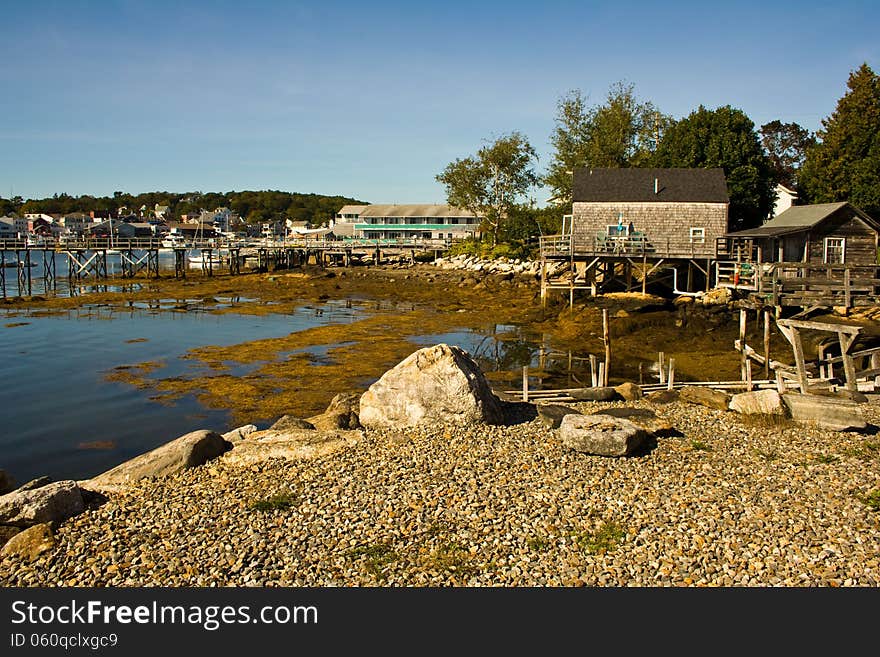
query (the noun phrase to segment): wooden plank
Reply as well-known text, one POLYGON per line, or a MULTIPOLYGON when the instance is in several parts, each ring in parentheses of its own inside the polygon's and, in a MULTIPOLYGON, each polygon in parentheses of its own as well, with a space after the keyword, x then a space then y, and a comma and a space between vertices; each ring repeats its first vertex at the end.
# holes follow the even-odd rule
POLYGON ((825 331, 840 333, 844 333, 850 335, 857 335, 863 327, 854 325, 828 323, 803 320, 785 319, 778 319, 777 324, 796 329, 801 329, 825 331))
POLYGON ((856 335, 846 335, 843 333, 838 333, 839 343, 841 348, 846 384, 846 389, 852 391, 857 391, 855 369, 853 356, 848 353, 855 339, 856 335))
POLYGON ((792 339, 791 343, 793 348, 799 383, 801 392, 806 394, 808 387, 807 376, 806 371, 804 355, 802 343, 798 328, 793 326, 789 326, 791 333, 792 339))

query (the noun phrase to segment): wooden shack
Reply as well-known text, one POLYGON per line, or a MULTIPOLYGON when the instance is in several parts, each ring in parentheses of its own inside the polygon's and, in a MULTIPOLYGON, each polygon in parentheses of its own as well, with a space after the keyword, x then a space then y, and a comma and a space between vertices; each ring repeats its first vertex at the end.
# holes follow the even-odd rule
POLYGON ((880 295, 880 280, 878 276, 878 239, 880 224, 862 210, 846 202, 793 206, 759 227, 729 233, 720 241, 716 251, 727 254, 727 260, 717 263, 718 285, 754 292, 763 302, 778 306, 799 306, 805 308, 834 307, 848 308, 876 304, 880 295))
POLYGON ((728 231, 728 210, 729 200, 722 168, 706 169, 595 168, 574 170, 571 235, 575 250, 602 253, 639 252, 643 251, 667 257, 699 257, 714 256, 715 240, 728 231))
POLYGON ((592 294, 614 288, 644 290, 649 277, 667 282, 673 290, 693 291, 710 288, 717 240, 727 233, 729 199, 723 169, 647 168, 581 168, 574 171, 572 213, 564 224, 562 234, 541 237, 541 256, 545 265, 567 260, 570 277, 558 280, 544 271, 555 271, 556 267, 542 267, 542 299, 550 288, 568 289, 572 300, 575 289, 590 289, 592 294))
POLYGON ((761 254, 760 261, 766 263, 774 262, 866 266, 877 265, 878 235, 880 231, 880 224, 863 211, 847 202, 793 206, 759 227, 726 234, 728 245, 727 250, 731 253, 753 253, 760 248, 761 254))

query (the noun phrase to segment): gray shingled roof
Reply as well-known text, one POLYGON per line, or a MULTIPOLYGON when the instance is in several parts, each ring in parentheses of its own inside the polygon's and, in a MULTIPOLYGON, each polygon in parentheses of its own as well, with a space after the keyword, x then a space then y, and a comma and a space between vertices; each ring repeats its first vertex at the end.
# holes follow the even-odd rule
POLYGON ((671 168, 662 169, 641 168, 580 168, 573 171, 573 202, 690 202, 729 203, 723 168, 703 169, 671 168))
POLYGON ((769 221, 758 227, 726 234, 733 237, 773 237, 807 230, 817 225, 842 209, 848 206, 871 227, 878 228, 878 224, 868 215, 858 208, 846 202, 837 202, 797 206, 792 206, 769 221))
POLYGON ((417 204, 391 205, 367 205, 360 215, 361 218, 370 217, 474 217, 474 213, 448 205, 421 205, 417 204))

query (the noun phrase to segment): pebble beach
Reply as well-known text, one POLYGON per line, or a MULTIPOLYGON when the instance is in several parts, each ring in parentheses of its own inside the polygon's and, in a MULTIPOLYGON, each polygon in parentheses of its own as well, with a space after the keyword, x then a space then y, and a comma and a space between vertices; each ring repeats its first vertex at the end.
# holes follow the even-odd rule
POLYGON ((366 586, 465 587, 664 587, 697 586, 754 587, 872 587, 880 584, 880 513, 875 492, 880 486, 880 402, 872 395, 862 409, 870 428, 862 432, 827 431, 786 422, 749 421, 736 413, 680 402, 577 402, 570 406, 584 413, 617 406, 649 408, 674 427, 637 455, 615 458, 589 455, 564 448, 555 430, 526 415, 510 425, 436 426, 389 430, 367 429, 360 440, 334 453, 305 460, 272 460, 245 467, 220 459, 167 477, 144 479, 56 528, 57 545, 32 562, 12 555, 0 560, 0 581, 4 586, 343 587, 366 586))

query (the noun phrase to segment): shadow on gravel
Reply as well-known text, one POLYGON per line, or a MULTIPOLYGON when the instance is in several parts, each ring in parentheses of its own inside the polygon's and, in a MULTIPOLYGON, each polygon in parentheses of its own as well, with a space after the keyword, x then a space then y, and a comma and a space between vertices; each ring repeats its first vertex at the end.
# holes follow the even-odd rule
POLYGON ((513 402, 501 400, 502 408, 504 416, 504 421, 499 425, 504 426, 509 426, 526 423, 531 421, 538 417, 538 415, 535 404, 527 402, 513 402))

